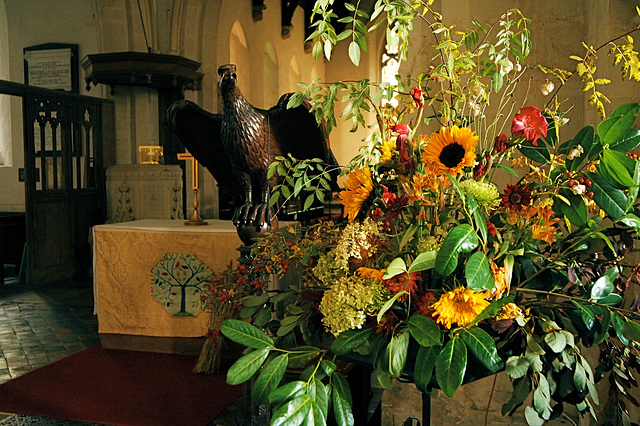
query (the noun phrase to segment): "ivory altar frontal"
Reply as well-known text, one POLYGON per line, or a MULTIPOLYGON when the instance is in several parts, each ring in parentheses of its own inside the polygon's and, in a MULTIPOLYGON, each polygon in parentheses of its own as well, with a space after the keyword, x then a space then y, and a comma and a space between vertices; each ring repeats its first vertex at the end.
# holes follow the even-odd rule
POLYGON ((208 272, 219 273, 240 256, 238 249, 242 244, 231 221, 209 220, 206 226, 185 226, 183 220, 146 219, 137 221, 100 225, 93 227, 94 261, 94 294, 100 335, 117 335, 186 338, 202 337, 208 330, 209 314, 204 310, 197 310, 200 289, 190 288, 192 312, 169 312, 166 300, 179 295, 180 285, 165 295, 159 295, 162 284, 162 275, 184 276, 183 270, 165 272, 168 267, 183 266, 192 276, 186 276, 185 281, 203 280, 208 272), (187 260, 191 262, 188 269, 184 266, 187 260))

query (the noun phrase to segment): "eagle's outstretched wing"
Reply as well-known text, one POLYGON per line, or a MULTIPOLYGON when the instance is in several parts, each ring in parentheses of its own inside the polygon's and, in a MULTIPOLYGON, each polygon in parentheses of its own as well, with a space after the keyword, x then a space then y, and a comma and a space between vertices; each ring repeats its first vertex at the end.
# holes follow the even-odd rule
POLYGON ((221 190, 227 193, 233 199, 239 200, 242 196, 243 190, 231 168, 231 162, 222 145, 220 131, 222 119, 220 115, 207 112, 194 103, 187 100, 181 100, 172 104, 167 112, 167 118, 177 137, 193 156, 199 162, 213 175, 221 190))
POLYGON ((334 185, 337 174, 337 163, 329 145, 329 140, 324 122, 318 124, 313 113, 310 112, 311 103, 305 100, 302 104, 294 108, 287 108, 287 103, 293 94, 289 93, 281 96, 277 104, 267 111, 269 126, 273 134, 273 139, 277 142, 281 152, 288 153, 298 159, 305 159, 320 158, 328 165, 332 166, 332 178, 334 185))

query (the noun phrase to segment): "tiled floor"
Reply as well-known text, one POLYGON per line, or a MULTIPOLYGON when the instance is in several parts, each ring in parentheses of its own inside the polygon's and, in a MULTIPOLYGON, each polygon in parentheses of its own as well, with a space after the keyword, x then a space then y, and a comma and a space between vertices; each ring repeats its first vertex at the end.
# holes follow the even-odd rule
MULTIPOLYGON (((91 286, 87 283, 48 287, 49 288, 29 287, 19 284, 17 278, 8 278, 0 288, 0 384, 94 345, 98 343, 97 320, 93 312, 93 299, 91 286)), ((0 419, 6 418, 7 414, 0 414, 0 419)))
MULTIPOLYGON (((93 313, 93 292, 91 285, 87 283, 48 287, 29 287, 18 284, 18 279, 6 279, 4 285, 0 285, 0 384, 4 382, 99 343, 97 318, 93 313)), ((221 426, 233 426, 244 423, 239 421, 241 408, 239 401, 231 406, 210 424, 221 426)), ((43 419, 30 418, 33 423, 17 418, 8 424, 30 425, 52 424, 54 423, 42 423, 43 419)), ((6 413, 0 413, 0 421, 9 421, 13 419, 6 413)), ((58 421, 55 425, 79 425, 83 423, 58 421)))

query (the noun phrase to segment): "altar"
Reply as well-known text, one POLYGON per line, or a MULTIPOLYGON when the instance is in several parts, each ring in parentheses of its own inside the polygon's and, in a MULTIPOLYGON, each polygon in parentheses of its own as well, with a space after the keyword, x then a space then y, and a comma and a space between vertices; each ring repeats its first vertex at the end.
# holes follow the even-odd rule
POLYGON ((129 222, 98 225, 93 228, 94 289, 95 309, 98 320, 98 330, 102 346, 110 348, 188 354, 197 354, 200 350, 204 336, 208 329, 209 313, 198 309, 199 288, 190 287, 189 294, 193 294, 188 304, 182 301, 183 310, 169 309, 174 303, 164 302, 178 296, 176 290, 163 294, 157 288, 163 284, 157 276, 175 274, 163 272, 158 274, 158 268, 166 267, 168 258, 171 266, 184 264, 186 259, 198 266, 198 279, 203 279, 207 272, 219 273, 240 256, 238 249, 242 244, 231 221, 209 220, 206 226, 185 226, 183 220, 145 219, 129 222), (190 312, 183 308, 186 304, 192 308, 190 312))

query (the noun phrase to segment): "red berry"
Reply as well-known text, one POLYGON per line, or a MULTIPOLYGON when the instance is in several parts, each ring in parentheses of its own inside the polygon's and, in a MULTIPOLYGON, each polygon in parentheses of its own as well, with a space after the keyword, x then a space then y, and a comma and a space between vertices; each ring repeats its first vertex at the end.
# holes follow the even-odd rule
POLYGON ((576 181, 572 179, 568 181, 568 185, 570 186, 574 186, 576 183, 576 181))
POLYGON ((591 198, 592 196, 593 198, 594 193, 592 191, 588 191, 586 195, 591 198))
POLYGON ((567 178, 569 178, 569 179, 573 177, 573 172, 569 171, 566 174, 567 178))
POLYGON ((591 186, 592 184, 592 182, 590 180, 586 179, 584 183, 585 183, 586 186, 591 186))
POLYGON ((585 182, 584 178, 579 178, 578 181, 580 184, 584 184, 584 180, 585 182))

